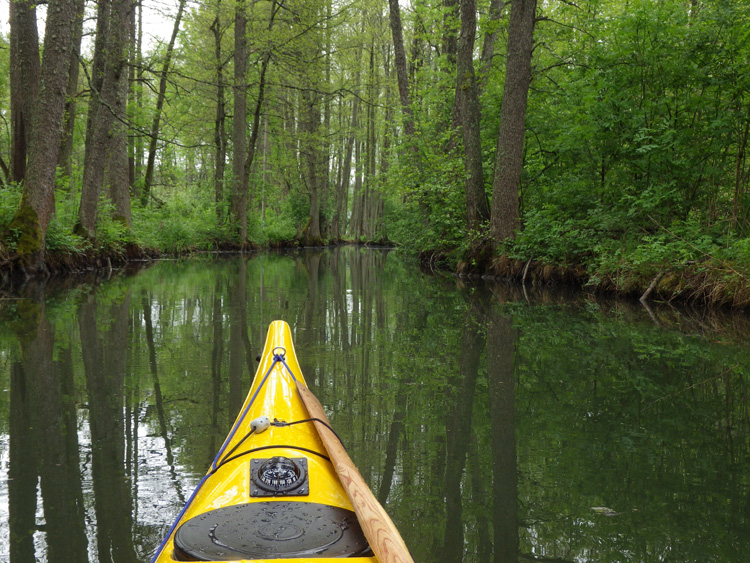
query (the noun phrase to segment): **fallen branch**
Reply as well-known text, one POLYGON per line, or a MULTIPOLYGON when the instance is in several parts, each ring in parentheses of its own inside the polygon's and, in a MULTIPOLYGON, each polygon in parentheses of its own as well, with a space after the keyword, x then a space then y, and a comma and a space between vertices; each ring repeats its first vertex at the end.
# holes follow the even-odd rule
POLYGON ((522 276, 522 285, 526 286, 525 285, 525 282, 530 264, 531 264, 533 257, 529 258, 529 259, 525 265, 522 276))
POLYGON ((645 304, 648 299, 650 295, 656 287, 658 283, 663 276, 666 272, 662 268, 656 275, 651 282, 649 286, 640 298, 640 302, 645 304))

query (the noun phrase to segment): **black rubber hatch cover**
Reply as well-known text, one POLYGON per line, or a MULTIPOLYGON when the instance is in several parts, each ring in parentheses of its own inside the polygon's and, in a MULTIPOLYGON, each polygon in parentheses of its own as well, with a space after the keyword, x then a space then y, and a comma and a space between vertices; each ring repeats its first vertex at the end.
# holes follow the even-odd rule
POLYGON ((370 555, 371 551, 354 512, 337 507, 314 503, 275 501, 242 504, 216 509, 190 519, 178 528, 174 540, 176 560, 185 561, 225 561, 241 559, 264 559, 318 557, 345 557, 370 555))

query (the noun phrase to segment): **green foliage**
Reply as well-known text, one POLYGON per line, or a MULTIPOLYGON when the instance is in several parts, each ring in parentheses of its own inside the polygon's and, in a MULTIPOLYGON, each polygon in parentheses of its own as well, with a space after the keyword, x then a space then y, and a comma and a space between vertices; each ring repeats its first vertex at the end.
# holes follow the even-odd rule
POLYGON ((0 188, 0 233, 5 231, 13 218, 18 209, 19 203, 21 199, 21 187, 14 184, 13 184, 0 188))
POLYGON ((115 212, 114 205, 103 196, 100 200, 97 216, 96 235, 96 242, 98 247, 108 252, 122 252, 126 243, 130 242, 130 231, 126 224, 122 221, 114 218, 115 212))
POLYGON ((260 224, 260 217, 254 216, 254 222, 255 228, 253 232, 257 232, 259 236, 255 237, 258 242, 274 245, 282 244, 294 240, 297 232, 296 222, 294 214, 287 212, 278 213, 272 208, 266 209, 265 228, 262 228, 260 224))
POLYGON ((89 246, 88 242, 81 237, 75 234, 69 229, 62 226, 57 216, 53 216, 48 226, 46 237, 46 247, 48 251, 78 254, 88 250, 89 246))
MULTIPOLYGON (((585 268, 593 275, 645 275, 660 269, 714 258, 750 264, 744 241, 750 221, 747 114, 750 103, 750 18, 742 0, 688 5, 679 0, 637 1, 628 4, 605 2, 539 4, 535 32, 534 73, 526 117, 524 169, 521 179, 522 229, 515 243, 500 250, 514 258, 585 268)), ((295 241, 310 219, 310 186, 306 156, 317 152, 322 238, 333 215, 350 139, 356 140, 343 223, 351 226, 355 196, 384 197, 384 212, 370 221, 368 233, 356 232, 351 237, 364 242, 387 238, 412 252, 438 255, 456 263, 483 233, 466 233, 463 155, 460 130, 452 131, 456 74, 445 33, 459 23, 448 5, 420 2, 401 14, 409 53, 410 90, 416 135, 406 139, 391 53, 391 34, 382 7, 360 2, 338 6, 328 15, 325 2, 308 2, 293 20, 270 24, 271 4, 260 1, 248 14, 248 132, 258 92, 260 62, 270 49, 259 138, 250 175, 248 226, 252 242, 277 245, 295 241), (314 128, 305 123, 312 92, 316 92, 314 128), (354 177, 361 177, 365 188, 354 195, 354 177), (261 199, 266 209, 265 227, 260 222, 261 199), (359 108, 357 123, 352 119, 355 99, 359 108)), ((186 13, 175 51, 161 126, 153 187, 161 206, 135 207, 133 233, 110 219, 109 209, 101 209, 97 250, 119 251, 130 242, 168 252, 201 251, 239 242, 232 225, 224 222, 232 192, 233 7, 209 1, 186 13), (217 216, 213 179, 215 165, 218 74, 223 77, 223 128, 228 141, 223 193, 217 216)), ((478 58, 475 65, 482 82, 481 135, 486 190, 490 198, 506 61, 507 3, 501 18, 491 21, 487 0, 478 4, 477 55, 489 31, 499 31, 489 69, 478 58)), ((58 179, 57 214, 48 233, 48 249, 70 251, 90 250, 71 233, 77 214, 85 127, 78 119, 72 179, 58 179)), ((153 116, 153 85, 166 52, 164 43, 143 54, 144 79, 136 80, 127 114, 136 131, 148 130, 153 116)), ((18 187, 0 189, 0 231, 8 224, 18 205, 18 187)), ((8 79, 0 77, 0 105, 7 109, 8 79)), ((8 154, 9 130, 0 133, 0 152, 8 154)), ((0 70, 8 67, 8 48, 0 50, 0 70)), ((142 178, 136 178, 134 192, 142 188, 142 178)))
POLYGON ((589 221, 566 217, 555 208, 549 207, 530 211, 526 214, 527 222, 525 229, 519 233, 515 243, 508 249, 512 257, 522 260, 534 259, 554 264, 577 264, 584 263, 591 254, 598 239, 596 231, 591 225, 589 221))
POLYGON ((133 207, 133 237, 136 242, 144 247, 158 249, 164 252, 183 252, 193 250, 208 250, 215 249, 218 242, 228 237, 228 227, 219 225, 216 213, 209 194, 206 190, 197 188, 179 190, 175 190, 161 207, 133 207))

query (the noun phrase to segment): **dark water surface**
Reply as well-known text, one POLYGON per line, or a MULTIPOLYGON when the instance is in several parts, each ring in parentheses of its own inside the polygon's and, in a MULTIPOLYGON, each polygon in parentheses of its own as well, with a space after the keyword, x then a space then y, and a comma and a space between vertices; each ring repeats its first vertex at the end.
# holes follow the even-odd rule
POLYGON ((280 317, 291 325, 302 370, 361 471, 402 532, 418 563, 549 561, 559 562, 748 561, 750 550, 750 327, 747 316, 682 312, 663 306, 650 312, 639 306, 478 284, 427 275, 391 251, 347 248, 280 255, 158 263, 137 275, 61 291, 1 298, 0 312, 0 562, 146 562, 220 446, 247 392, 269 322, 280 317))

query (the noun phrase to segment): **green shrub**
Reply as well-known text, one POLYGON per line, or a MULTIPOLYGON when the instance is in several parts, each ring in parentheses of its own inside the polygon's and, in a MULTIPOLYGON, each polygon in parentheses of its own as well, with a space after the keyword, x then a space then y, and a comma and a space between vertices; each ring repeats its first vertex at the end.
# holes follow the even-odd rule
POLYGON ((14 184, 0 188, 0 233, 3 233, 12 220, 18 208, 21 197, 21 188, 17 185, 14 184))

